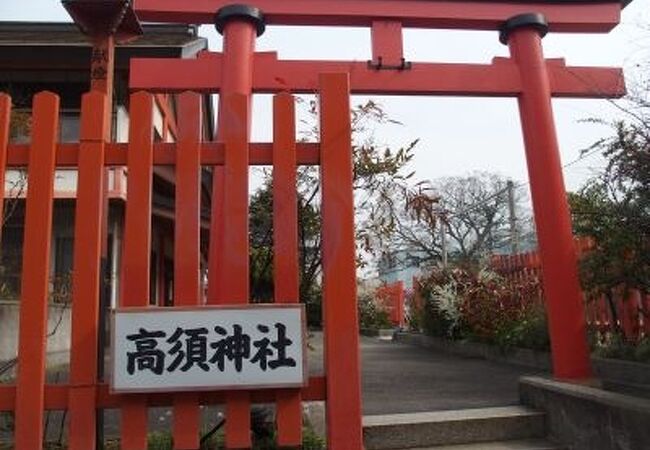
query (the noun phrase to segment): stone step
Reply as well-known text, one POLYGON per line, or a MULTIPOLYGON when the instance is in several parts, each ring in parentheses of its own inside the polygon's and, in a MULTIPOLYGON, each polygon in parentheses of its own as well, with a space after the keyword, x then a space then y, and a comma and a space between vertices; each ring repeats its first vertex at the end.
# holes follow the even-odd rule
POLYGON ((492 442, 545 437, 545 414, 520 406, 486 408, 416 413, 367 416, 363 418, 365 446, 367 450, 379 450, 421 448, 443 445, 468 444, 482 442, 492 442))
POLYGON ((612 380, 602 379, 603 389, 610 391, 623 394, 650 399, 650 385, 644 384, 638 384, 626 382, 620 382, 612 380))
POLYGON ((492 442, 485 442, 469 444, 447 445, 422 448, 412 448, 407 450, 569 450, 565 447, 559 446, 544 439, 526 439, 524 440, 519 440, 492 442))

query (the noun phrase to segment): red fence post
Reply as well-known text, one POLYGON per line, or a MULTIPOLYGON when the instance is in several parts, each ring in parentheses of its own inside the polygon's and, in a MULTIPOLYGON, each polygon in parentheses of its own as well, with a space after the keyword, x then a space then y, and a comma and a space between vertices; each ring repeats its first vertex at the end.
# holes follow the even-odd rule
MULTIPOLYGON (((152 194, 153 130, 153 97, 149 94, 141 92, 132 95, 130 101, 130 117, 128 157, 128 180, 122 270, 122 282, 120 300, 122 307, 140 307, 149 305, 150 293, 151 212, 152 194)), ((147 422, 148 416, 145 396, 127 395, 122 403, 122 415, 121 446, 122 450, 147 450, 147 422)))
POLYGON ((548 307, 554 374, 557 378, 576 379, 587 379, 592 375, 587 344, 582 292, 579 284, 575 250, 551 103, 550 83, 541 43, 541 38, 549 27, 541 14, 523 14, 509 19, 502 27, 501 40, 509 46, 512 57, 519 67, 522 86, 522 92, 518 100, 525 144, 531 191, 539 242, 544 288, 548 307))
POLYGON ((397 320, 397 324, 400 328, 405 326, 405 318, 404 314, 405 314, 404 310, 405 306, 405 289, 403 280, 397 283, 397 296, 396 301, 397 317, 396 315, 397 320))
POLYGON ((15 450, 41 450, 43 442, 44 387, 46 368, 46 342, 50 272, 50 253, 56 142, 58 136, 59 112, 59 97, 49 92, 41 92, 34 97, 33 110, 32 143, 30 148, 23 253, 19 333, 19 347, 15 413, 15 450))
POLYGON ((361 416, 359 333, 356 288, 356 272, 353 187, 349 84, 348 74, 335 74, 320 75, 321 127, 322 232, 323 258, 323 304, 325 367, 327 376, 327 421, 328 445, 331 450, 359 450, 363 449, 361 416))
MULTIPOLYGON (((0 218, 4 218, 4 213, 3 209, 4 205, 5 189, 5 175, 7 159, 7 147, 9 140, 11 111, 12 103, 11 97, 5 94, 0 93, 0 218)), ((0 238, 2 235, 2 228, 0 225, 0 238)))
MULTIPOLYGON (((249 232, 248 186, 249 150, 247 134, 248 124, 248 97, 240 94, 231 94, 224 98, 223 122, 223 137, 225 145, 224 187, 223 196, 223 211, 228 220, 223 224, 222 235, 222 266, 218 267, 218 273, 210 275, 220 284, 218 302, 224 304, 246 304, 249 300, 249 232)), ((226 448, 247 448, 251 447, 250 424, 250 394, 246 391, 227 391, 226 396, 226 448)))
POLYGON ((638 338, 639 326, 638 291, 632 291, 626 292, 625 288, 618 289, 617 304, 619 312, 619 316, 625 339, 628 341, 633 342, 638 338))
POLYGON ((641 300, 643 307, 643 311, 644 313, 643 318, 644 330, 645 336, 650 336, 650 295, 643 293, 641 300))
MULTIPOLYGON (((178 100, 178 112, 179 132, 176 156, 176 167, 174 269, 174 306, 198 306, 201 300, 200 289, 200 249, 201 170, 202 102, 201 94, 187 92, 181 95, 178 100)), ((174 397, 174 448, 178 450, 193 450, 199 448, 200 412, 197 393, 183 393, 174 397)))
MULTIPOLYGON (((274 300, 278 303, 299 303, 298 234, 298 214, 296 152, 295 105, 294 97, 288 93, 282 93, 274 96, 273 111, 274 136, 273 149, 273 222, 274 266, 274 300)), ((278 438, 278 447, 299 447, 302 443, 302 407, 300 389, 280 391, 277 395, 276 414, 278 438)))
POLYGON ((88 363, 97 360, 98 354, 99 297, 101 273, 100 263, 103 214, 104 163, 106 127, 107 123, 104 119, 107 99, 103 93, 91 92, 83 96, 82 102, 80 147, 79 152, 77 194, 75 216, 73 289, 72 293, 71 346, 69 406, 70 417, 69 448, 73 450, 94 450, 96 446, 96 396, 97 364, 88 363))

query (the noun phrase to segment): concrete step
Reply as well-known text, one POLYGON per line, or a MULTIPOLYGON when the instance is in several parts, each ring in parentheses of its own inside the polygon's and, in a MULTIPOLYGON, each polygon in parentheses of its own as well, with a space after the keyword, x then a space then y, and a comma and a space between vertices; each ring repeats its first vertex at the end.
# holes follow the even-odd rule
POLYGON ((565 447, 559 446, 544 439, 527 439, 523 440, 519 440, 492 442, 485 442, 470 444, 448 445, 438 446, 423 448, 413 448, 407 450, 569 450, 565 447))
POLYGON ((493 442, 544 437, 546 433, 544 413, 534 411, 521 406, 511 406, 507 407, 499 407, 416 413, 369 416, 363 418, 365 446, 367 450, 378 450, 424 448, 443 445, 468 444, 483 442, 493 442))
POLYGON ((650 385, 644 384, 638 384, 626 382, 620 382, 612 380, 603 379, 602 381, 603 387, 605 390, 628 395, 650 399, 650 385))

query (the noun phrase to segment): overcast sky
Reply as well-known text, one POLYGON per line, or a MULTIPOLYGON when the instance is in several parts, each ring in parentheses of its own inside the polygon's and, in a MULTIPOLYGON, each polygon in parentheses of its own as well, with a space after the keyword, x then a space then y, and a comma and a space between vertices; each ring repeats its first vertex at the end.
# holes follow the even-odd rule
MULTIPOLYGON (((515 99, 478 99, 443 97, 384 97, 377 99, 391 116, 404 124, 383 127, 377 130, 378 140, 394 146, 400 146, 416 138, 421 138, 414 164, 418 179, 430 179, 482 170, 493 171, 523 182, 527 180, 523 147, 515 99)), ((566 35, 550 34, 544 40, 546 57, 565 57, 570 65, 624 66, 629 76, 634 76, 634 65, 650 58, 650 0, 634 0, 624 12, 622 25, 608 35, 566 35)), ((283 59, 344 59, 364 61, 370 59, 370 32, 366 29, 335 29, 292 27, 270 27, 258 41, 258 50, 276 50, 283 59)), ((494 56, 507 56, 507 48, 499 44, 497 32, 478 32, 405 30, 405 57, 412 61, 489 63, 494 56)), ((568 164, 578 159, 581 150, 609 131, 599 125, 579 123, 589 117, 614 118, 618 111, 606 100, 555 100, 554 105, 563 163, 568 164)), ((0 20, 70 21, 58 0, 29 0, 17 1, 0 1, 0 20)), ((255 101, 253 141, 270 141, 270 97, 257 95, 255 101)), ((564 168, 567 188, 576 190, 601 162, 596 154, 564 168)), ((221 50, 221 40, 211 27, 203 26, 200 32, 209 38, 211 50, 221 50)), ((356 98, 354 102, 361 102, 364 98, 356 98)))

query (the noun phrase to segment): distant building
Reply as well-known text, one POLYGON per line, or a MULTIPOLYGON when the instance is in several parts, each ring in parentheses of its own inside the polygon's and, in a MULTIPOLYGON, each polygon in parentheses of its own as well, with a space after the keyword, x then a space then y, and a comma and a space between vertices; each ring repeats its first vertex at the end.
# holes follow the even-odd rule
POLYGON ((390 284, 403 281, 406 286, 411 286, 413 278, 421 274, 421 258, 418 257, 417 252, 411 252, 404 250, 391 252, 384 255, 380 258, 377 264, 378 274, 379 279, 386 284, 390 284))
MULTIPOLYGON (((73 23, 46 23, 0 22, 0 91, 12 96, 16 121, 26 126, 16 128, 12 143, 29 143, 29 127, 27 123, 34 94, 45 90, 57 93, 61 101, 60 126, 60 142, 77 142, 79 138, 81 96, 89 90, 91 46, 73 23)), ((129 62, 132 57, 192 58, 208 47, 207 39, 198 36, 198 27, 180 25, 144 25, 144 36, 116 48, 112 137, 114 142, 126 142, 128 138, 129 62)), ((15 321, 11 328, 17 328, 17 302, 20 297, 20 286, 26 183, 24 171, 12 170, 7 173, 5 191, 7 204, 2 237, 2 262, 0 266, 0 301, 3 314, 0 318, 0 330, 6 330, 5 323, 15 321)), ((175 173, 172 167, 155 167, 153 180, 151 278, 151 304, 169 305, 173 297, 173 246, 175 173)), ((68 300, 74 240, 74 220, 77 173, 75 169, 56 171, 51 258, 52 302, 63 304, 68 300)), ((119 293, 119 276, 124 214, 128 176, 126 167, 110 169, 108 179, 109 188, 108 255, 111 277, 111 305, 117 305, 119 293)), ((156 95, 154 115, 155 141, 172 142, 176 139, 175 96, 156 95)), ((211 172, 205 168, 203 175, 203 226, 207 235, 211 186, 211 172)), ((205 95, 205 140, 212 140, 214 123, 212 101, 205 95)), ((0 339, 17 339, 0 331, 0 339)), ((56 314, 50 313, 50 321, 57 321, 56 314)), ((0 361, 12 355, 0 355, 0 361)))

